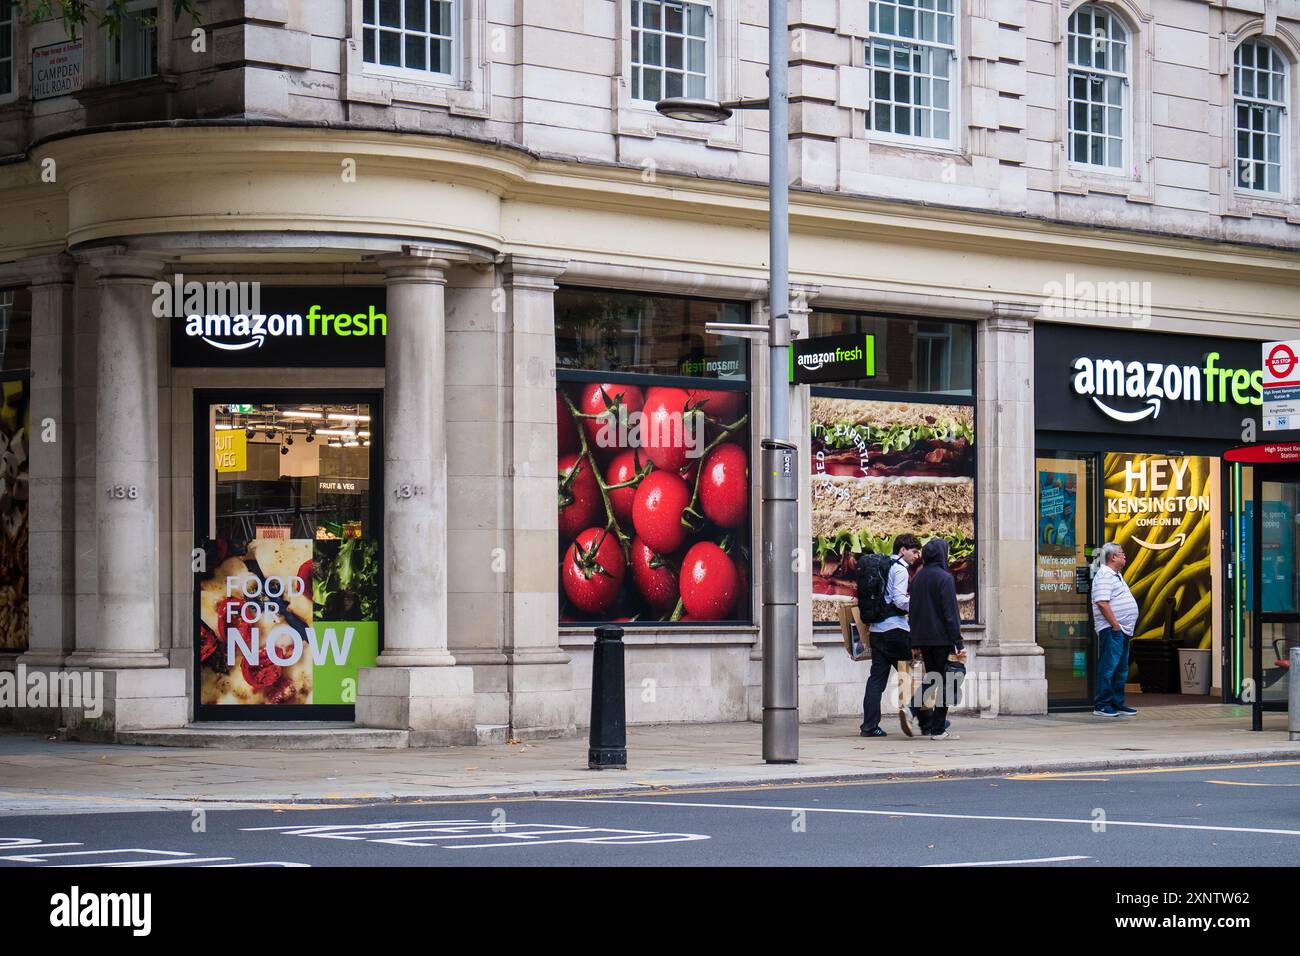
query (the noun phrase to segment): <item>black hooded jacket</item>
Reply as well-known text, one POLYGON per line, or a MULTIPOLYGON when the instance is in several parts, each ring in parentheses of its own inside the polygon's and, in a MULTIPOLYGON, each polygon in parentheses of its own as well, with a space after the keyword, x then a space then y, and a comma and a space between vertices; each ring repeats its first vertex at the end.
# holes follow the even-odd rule
POLYGON ((963 647, 954 576, 947 570, 948 546, 942 539, 936 538, 926 542, 922 549, 923 566, 912 579, 909 611, 910 641, 912 647, 963 647))

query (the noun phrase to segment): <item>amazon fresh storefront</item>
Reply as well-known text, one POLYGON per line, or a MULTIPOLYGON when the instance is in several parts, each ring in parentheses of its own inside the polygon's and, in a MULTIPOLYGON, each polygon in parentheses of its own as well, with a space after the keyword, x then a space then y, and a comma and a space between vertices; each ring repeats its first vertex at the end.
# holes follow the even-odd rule
POLYGON ((1108 540, 1122 544, 1128 560, 1124 574, 1141 608, 1131 653, 1130 685, 1140 685, 1146 702, 1237 699, 1241 685, 1230 631, 1226 628, 1225 585, 1231 570, 1222 543, 1231 514, 1223 451, 1255 437, 1262 403, 1260 345, 1256 341, 1089 328, 1041 323, 1035 329, 1036 638, 1044 651, 1050 708, 1091 707, 1097 651, 1089 597, 1092 550, 1108 540))
POLYGON ((238 303, 186 303, 179 283, 171 290, 170 354, 173 382, 192 407, 194 520, 192 710, 197 720, 264 719, 354 719, 359 669, 374 666, 379 652, 382 603, 382 378, 388 322, 385 287, 272 286, 191 282, 195 292, 226 291, 249 300, 238 303))

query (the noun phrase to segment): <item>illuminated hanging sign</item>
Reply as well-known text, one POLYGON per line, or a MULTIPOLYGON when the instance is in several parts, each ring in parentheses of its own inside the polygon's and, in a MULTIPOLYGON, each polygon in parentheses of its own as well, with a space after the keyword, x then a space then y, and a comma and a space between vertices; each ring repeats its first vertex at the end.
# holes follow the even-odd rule
POLYGON ((874 335, 848 334, 796 340, 790 346, 790 382, 798 384, 852 381, 875 376, 874 335))
POLYGON ((1175 437, 1190 436, 1240 441, 1246 421, 1257 422, 1264 399, 1263 372, 1259 367, 1259 343, 1155 333, 1121 332, 1108 334, 1080 326, 1057 326, 1044 323, 1035 328, 1035 378, 1036 422, 1038 429, 1175 437))

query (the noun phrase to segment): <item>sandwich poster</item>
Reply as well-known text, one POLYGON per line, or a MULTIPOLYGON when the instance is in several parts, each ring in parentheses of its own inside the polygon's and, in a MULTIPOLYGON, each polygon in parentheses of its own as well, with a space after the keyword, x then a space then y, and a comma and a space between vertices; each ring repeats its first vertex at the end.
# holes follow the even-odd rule
POLYGON ((1123 574, 1141 610, 1133 639, 1162 639, 1171 598, 1173 605, 1175 639, 1184 647, 1212 647, 1214 595, 1210 539, 1217 526, 1217 490, 1210 457, 1110 453, 1104 459, 1104 539, 1122 545, 1128 559, 1123 574))
POLYGON ((363 539, 321 540, 261 537, 253 539, 241 553, 234 553, 225 540, 218 541, 216 570, 200 584, 199 661, 202 705, 319 704, 355 704, 357 670, 376 663, 378 647, 379 558, 377 543, 363 539))
POLYGON ((976 588, 974 427, 973 407, 836 398, 814 395, 811 399, 811 466, 813 541, 813 616, 816 623, 835 622, 837 605, 856 599, 857 558, 871 551, 891 553, 896 536, 910 531, 924 542, 937 537, 949 542, 949 570, 955 575, 961 619, 974 621, 976 588))

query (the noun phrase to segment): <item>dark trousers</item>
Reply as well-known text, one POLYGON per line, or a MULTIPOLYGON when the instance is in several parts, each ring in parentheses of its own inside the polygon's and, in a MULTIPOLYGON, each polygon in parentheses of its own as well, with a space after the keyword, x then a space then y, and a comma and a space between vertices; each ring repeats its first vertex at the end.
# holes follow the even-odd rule
POLYGON ((950 686, 946 669, 948 657, 953 651, 953 646, 919 647, 924 664, 925 676, 921 691, 922 699, 934 689, 934 707, 928 709, 915 706, 922 701, 914 701, 912 711, 916 715, 922 734, 926 735, 942 733, 948 709, 955 701, 947 699, 947 692, 950 686))
POLYGON ((864 718, 860 730, 868 732, 878 728, 881 717, 881 699, 888 682, 889 671, 897 662, 911 660, 909 633, 901 628, 877 632, 873 630, 869 636, 871 652, 871 664, 864 697, 863 708, 864 718))
POLYGON ((1129 656, 1131 639, 1118 629, 1104 628, 1098 634, 1099 655, 1096 683, 1095 709, 1107 707, 1117 708, 1125 705, 1125 684, 1129 669, 1129 656))

